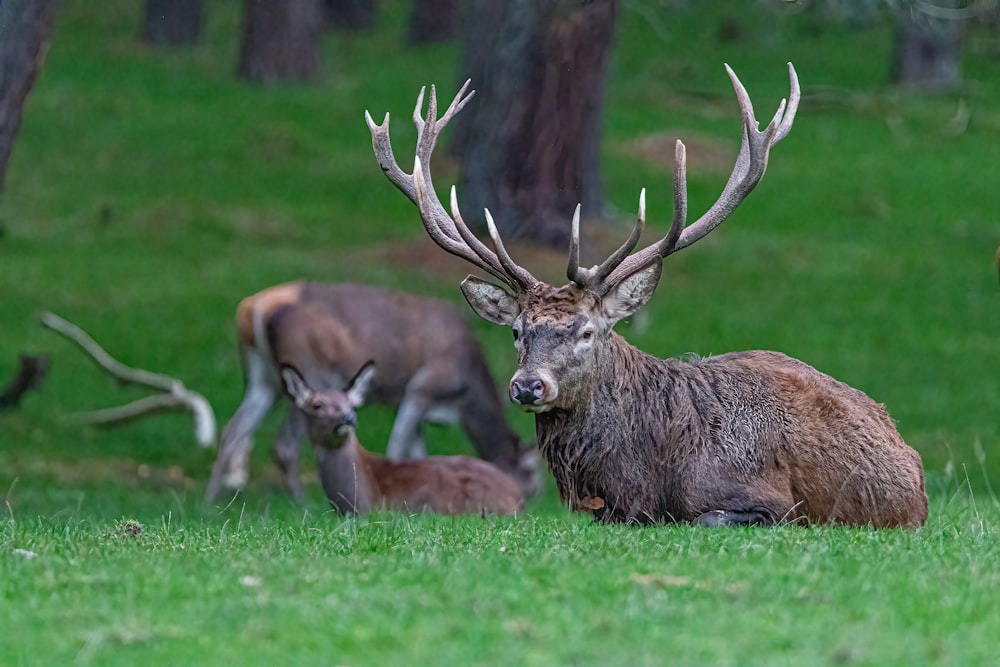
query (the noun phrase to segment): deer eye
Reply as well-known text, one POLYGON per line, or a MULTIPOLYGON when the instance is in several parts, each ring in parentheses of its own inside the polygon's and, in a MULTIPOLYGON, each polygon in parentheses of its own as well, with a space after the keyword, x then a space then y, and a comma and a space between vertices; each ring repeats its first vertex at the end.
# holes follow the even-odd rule
POLYGON ((518 329, 513 327, 512 331, 513 339, 516 343, 518 341, 520 337, 520 333, 518 329))
POLYGON ((592 329, 587 329, 582 331, 580 335, 581 340, 585 341, 589 341, 593 338, 594 332, 592 329))
POLYGON ((319 400, 314 400, 311 405, 311 406, 313 410, 318 411, 322 409, 323 405, 321 401, 319 400))

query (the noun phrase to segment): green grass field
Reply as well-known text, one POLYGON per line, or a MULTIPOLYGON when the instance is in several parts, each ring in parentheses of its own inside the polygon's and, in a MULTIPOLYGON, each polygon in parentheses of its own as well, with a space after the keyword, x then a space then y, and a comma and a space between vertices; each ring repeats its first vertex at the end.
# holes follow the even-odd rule
MULTIPOLYGON (((693 219, 718 196, 738 147, 739 118, 722 63, 734 66, 766 121, 787 89, 786 61, 796 63, 804 101, 791 136, 774 150, 763 183, 725 225, 695 247, 669 259, 646 326, 622 331, 639 347, 663 356, 762 348, 785 351, 883 401, 926 465, 932 518, 916 532, 831 528, 709 530, 599 526, 561 508, 551 483, 521 517, 503 520, 381 514, 349 521, 330 513, 313 474, 305 506, 290 503, 269 460, 277 414, 260 430, 249 489, 229 504, 207 506, 201 498, 215 452, 194 445, 189 415, 167 414, 111 429, 89 428, 79 415, 144 395, 112 381, 66 341, 40 327, 37 315, 49 309, 77 323, 127 364, 176 375, 209 398, 223 424, 243 395, 231 317, 238 299, 266 286, 297 278, 368 281, 461 301, 457 286, 467 269, 430 251, 412 205, 387 182, 375 163, 362 111, 393 114, 393 139, 401 163, 412 155, 410 113, 419 86, 435 82, 444 98, 457 88, 455 45, 409 48, 401 42, 407 2, 384 0, 380 28, 370 35, 328 35, 325 78, 319 86, 251 87, 234 79, 241 2, 208 2, 205 39, 193 49, 157 52, 136 41, 142 3, 63 1, 43 72, 30 96, 0 201, 0 383, 13 374, 19 352, 49 352, 53 366, 44 389, 0 417, 0 621, 0 664, 180 664, 787 665, 992 664, 1000 631, 1000 505, 993 490, 1000 485, 1000 291, 993 256, 1000 239, 1000 67, 995 30, 971 26, 964 61, 966 85, 958 94, 918 95, 889 88, 890 22, 824 20, 817 9, 781 14, 769 3, 624 3, 607 96, 603 174, 624 231, 644 186, 652 225, 662 230, 671 215, 670 176, 655 148, 682 137, 689 145, 689 199, 693 219)), ((499 382, 514 370, 508 331, 474 321, 499 382)), ((374 406, 361 412, 360 437, 372 450, 384 447, 393 414, 374 406)), ((441 428, 427 434, 435 453, 470 451, 459 431, 441 428)), ((531 271, 558 277, 566 259, 553 255, 531 271)), ((514 428, 530 438, 533 421, 511 409, 514 428)), ((437 182, 443 188, 454 177, 443 160, 437 182)))

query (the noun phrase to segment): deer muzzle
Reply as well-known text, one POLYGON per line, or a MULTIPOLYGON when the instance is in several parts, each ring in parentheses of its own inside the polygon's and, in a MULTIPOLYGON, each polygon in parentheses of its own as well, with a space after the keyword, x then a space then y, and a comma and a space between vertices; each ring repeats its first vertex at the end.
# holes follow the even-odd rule
POLYGON ((511 401, 526 410, 534 412, 544 412, 552 407, 552 403, 558 394, 558 386, 554 379, 549 377, 542 373, 528 374, 518 372, 512 379, 509 386, 509 393, 511 401))
POLYGON ((335 433, 339 436, 345 436, 352 432, 357 427, 357 419, 355 414, 351 413, 338 419, 334 427, 335 433))

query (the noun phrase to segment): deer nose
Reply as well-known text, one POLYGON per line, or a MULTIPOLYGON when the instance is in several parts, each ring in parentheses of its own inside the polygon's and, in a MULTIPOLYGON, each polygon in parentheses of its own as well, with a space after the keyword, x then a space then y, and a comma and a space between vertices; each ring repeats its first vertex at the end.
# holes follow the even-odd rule
POLYGON ((355 413, 351 413, 341 417, 341 418, 337 420, 336 429, 338 433, 344 433, 357 427, 357 419, 355 413))
POLYGON ((510 386, 510 393, 511 399, 515 402, 527 405, 534 404, 536 400, 540 399, 545 395, 546 386, 544 382, 539 378, 512 379, 510 386))

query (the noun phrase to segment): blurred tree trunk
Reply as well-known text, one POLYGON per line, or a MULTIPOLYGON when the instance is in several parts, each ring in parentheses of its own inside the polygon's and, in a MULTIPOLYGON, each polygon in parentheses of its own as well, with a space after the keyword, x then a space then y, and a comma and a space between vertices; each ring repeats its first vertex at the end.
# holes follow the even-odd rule
POLYGON ((411 44, 417 44, 444 41, 448 40, 455 36, 458 19, 458 4, 456 0, 413 0, 406 36, 407 42, 411 44))
POLYGON ((6 166, 10 156, 12 145, 20 124, 24 103, 44 60, 56 8, 56 0, 0 0, 0 192, 3 188, 6 166))
POLYGON ((254 82, 268 84, 292 81, 313 81, 319 77, 321 66, 321 42, 323 22, 320 0, 244 0, 244 30, 238 69, 239 76, 254 82))
POLYGON ((462 163, 459 198, 470 224, 483 224, 482 209, 488 206, 504 236, 556 247, 568 243, 571 215, 578 201, 585 217, 602 218, 605 211, 599 164, 603 94, 618 9, 618 0, 539 0, 535 2, 503 2, 499 0, 467 0, 464 16, 461 79, 471 78, 478 95, 455 120, 452 150, 462 163))
POLYGON ((147 0, 141 36, 143 41, 158 45, 185 45, 197 42, 201 31, 203 11, 203 0, 147 0))
POLYGON ((323 0, 323 10, 326 23, 335 28, 345 30, 367 30, 375 27, 377 11, 374 0, 323 0))
POLYGON ((891 81, 897 85, 930 89, 950 89, 958 86, 962 83, 961 60, 965 29, 965 14, 963 10, 940 7, 933 14, 917 3, 905 3, 897 10, 891 74, 891 81))

